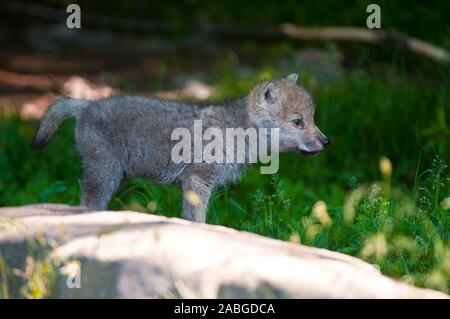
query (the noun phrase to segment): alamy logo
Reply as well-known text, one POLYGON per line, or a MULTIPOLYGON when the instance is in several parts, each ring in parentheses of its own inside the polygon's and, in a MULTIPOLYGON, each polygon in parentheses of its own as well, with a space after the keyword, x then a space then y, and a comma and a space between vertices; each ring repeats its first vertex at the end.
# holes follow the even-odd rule
POLYGON ((61 268, 60 272, 67 277, 66 280, 66 284, 67 288, 71 289, 76 288, 81 288, 81 265, 79 261, 71 261, 66 264, 61 268))
POLYGON ((366 9, 367 14, 368 13, 372 13, 367 17, 366 22, 366 24, 369 29, 374 29, 374 28, 378 29, 381 28, 381 9, 379 5, 377 4, 369 4, 366 9))
POLYGON ((259 162, 269 165, 260 167, 261 174, 273 174, 277 172, 279 167, 279 128, 257 128, 250 127, 245 129, 241 128, 230 128, 220 129, 215 127, 211 127, 203 130, 202 120, 194 120, 193 132, 186 128, 178 128, 174 129, 171 135, 171 141, 179 141, 172 147, 171 154, 171 158, 174 163, 229 163, 250 164, 259 162))
POLYGON ((81 9, 79 5, 77 4, 69 4, 66 9, 66 12, 71 14, 67 17, 66 22, 66 24, 67 28, 72 29, 80 29, 81 27, 81 9))

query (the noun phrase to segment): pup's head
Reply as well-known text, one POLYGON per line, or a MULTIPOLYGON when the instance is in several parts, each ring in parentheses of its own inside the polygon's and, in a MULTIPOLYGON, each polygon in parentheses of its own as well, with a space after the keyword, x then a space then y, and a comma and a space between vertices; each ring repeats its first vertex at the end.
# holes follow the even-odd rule
POLYGON ((280 151, 296 151, 306 155, 312 155, 319 152, 329 145, 329 141, 314 123, 314 117, 315 105, 309 93, 302 87, 296 84, 298 78, 298 74, 292 74, 280 79, 265 82, 256 86, 250 93, 249 97, 250 109, 249 114, 251 121, 255 123, 258 127, 275 128, 279 128, 280 146, 280 151))

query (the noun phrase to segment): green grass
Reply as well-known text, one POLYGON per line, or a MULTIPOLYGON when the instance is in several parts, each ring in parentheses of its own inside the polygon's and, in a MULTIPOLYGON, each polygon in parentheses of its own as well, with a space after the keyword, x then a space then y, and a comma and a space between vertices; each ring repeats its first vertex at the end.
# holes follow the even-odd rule
MULTIPOLYGON (((412 282, 418 285, 448 291, 450 272, 449 227, 449 206, 448 141, 450 137, 448 88, 450 82, 445 76, 438 81, 406 77, 398 69, 384 75, 356 69, 338 81, 320 81, 311 73, 305 72, 301 74, 302 81, 312 92, 317 104, 316 121, 332 142, 331 147, 316 157, 308 158, 292 154, 282 154, 279 173, 274 176, 260 175, 256 166, 237 184, 214 193, 209 206, 208 223, 223 225, 284 240, 299 241, 303 244, 331 249, 360 257, 378 266, 384 274, 412 282), (381 156, 386 156, 393 165, 392 175, 380 173, 379 164, 381 156), (318 201, 323 201, 325 205, 312 209, 318 201)), ((70 121, 64 123, 49 146, 42 152, 33 151, 29 144, 37 125, 36 121, 25 121, 16 116, 2 116, 0 120, 0 206, 19 205, 43 202, 79 204, 81 162, 75 150, 73 132, 74 123, 70 121)), ((181 195, 179 190, 166 186, 161 187, 138 179, 134 179, 112 199, 110 209, 130 209, 170 216, 179 216, 181 208, 181 195)), ((255 82, 287 72, 266 67, 240 75, 225 59, 211 75, 210 82, 216 86, 218 99, 246 93, 255 82)))

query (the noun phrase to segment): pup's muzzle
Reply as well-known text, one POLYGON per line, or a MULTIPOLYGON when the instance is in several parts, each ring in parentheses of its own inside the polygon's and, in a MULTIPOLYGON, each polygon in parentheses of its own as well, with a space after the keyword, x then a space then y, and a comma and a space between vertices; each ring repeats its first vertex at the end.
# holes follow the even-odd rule
POLYGON ((309 143, 302 144, 298 146, 298 151, 303 155, 313 155, 321 151, 330 145, 330 142, 328 138, 327 138, 323 135, 320 136, 320 137, 309 143))

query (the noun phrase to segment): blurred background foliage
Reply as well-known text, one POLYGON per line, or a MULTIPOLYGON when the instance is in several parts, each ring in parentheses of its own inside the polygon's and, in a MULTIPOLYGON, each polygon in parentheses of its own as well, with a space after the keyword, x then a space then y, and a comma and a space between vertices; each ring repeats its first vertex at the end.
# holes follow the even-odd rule
MULTIPOLYGON (((346 1, 330 0, 306 0, 302 1, 288 0, 277 2, 269 0, 253 0, 243 1, 235 0, 221 1, 193 0, 171 1, 155 1, 139 0, 117 1, 100 0, 94 1, 84 0, 74 1, 42 0, 38 4, 46 4, 58 8, 64 7, 71 3, 79 3, 83 13, 94 14, 123 19, 138 18, 171 25, 180 35, 196 26, 216 25, 237 27, 260 26, 272 26, 284 23, 292 23, 304 26, 322 26, 326 25, 355 26, 359 27, 364 26, 367 18, 366 7, 371 3, 375 2, 366 0, 350 0, 346 1)), ((376 2, 382 8, 382 27, 398 29, 413 36, 439 44, 448 48, 449 42, 448 35, 449 27, 446 23, 450 9, 450 2, 443 0, 419 1, 412 3, 408 1, 395 1, 381 0, 376 2)))
MULTIPOLYGON (((215 192, 209 206, 208 223, 219 224, 276 238, 339 251, 368 260, 388 275, 422 286, 448 291, 450 274, 449 226, 450 188, 449 169, 449 68, 396 46, 312 41, 279 40, 275 41, 208 39, 189 46, 174 46, 166 53, 135 53, 131 46, 117 57, 117 48, 111 47, 110 55, 115 55, 113 64, 77 73, 127 94, 150 94, 177 89, 190 79, 198 80, 212 90, 211 100, 217 101, 243 95, 257 82, 294 72, 300 73, 300 82, 311 91, 317 105, 316 122, 333 143, 329 149, 313 158, 300 157, 296 154, 282 154, 279 173, 274 177, 260 175, 258 167, 252 168, 239 184, 215 192), (118 66, 137 63, 141 57, 148 67, 132 71, 148 74, 148 78, 132 77, 118 66)), ((194 36, 191 30, 211 25, 238 28, 245 27, 274 26, 287 22, 303 26, 365 26, 367 1, 221 1, 98 1, 77 1, 84 13, 123 19, 140 19, 170 26, 170 33, 114 31, 118 38, 138 37, 153 43, 179 43, 194 36)), ((29 145, 38 121, 24 119, 19 112, 3 112, 0 118, 0 206, 21 205, 42 202, 55 202, 75 205, 79 203, 81 166, 74 144, 74 121, 65 122, 44 152, 33 151, 29 145)), ((382 29, 394 29, 450 49, 448 16, 450 1, 411 2, 407 1, 376 1, 381 7, 382 29)), ((181 192, 169 186, 157 186, 147 181, 133 179, 111 200, 110 209, 127 209, 178 217, 181 209, 181 192)), ((28 46, 19 46, 15 42, 5 42, 5 51, 11 54, 46 55, 59 61, 64 58, 86 61, 109 58, 107 52, 83 52, 87 47, 63 48, 53 51, 36 53, 28 46)), ((33 19, 17 14, 7 16, 0 25, 6 28, 20 24, 20 28, 54 24, 56 21, 33 19)), ((74 1, 48 1, 39 2, 58 9, 74 1)), ((0 78, 0 92, 9 92, 7 87, 2 87, 0 78)), ((83 27, 81 32, 91 31, 90 27, 83 27)), ((0 63, 0 69, 10 66, 0 63)))

